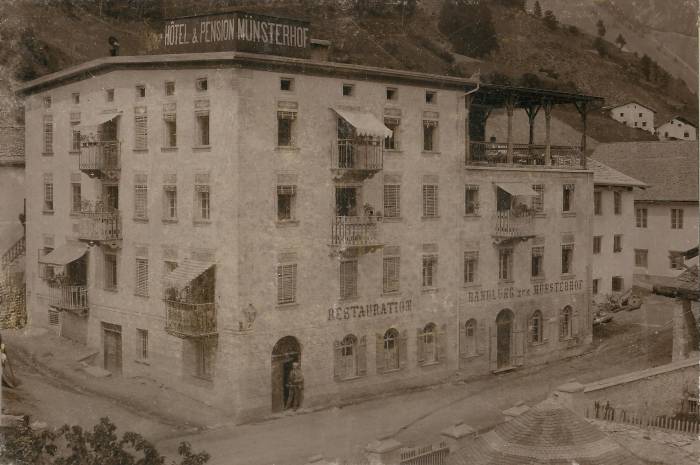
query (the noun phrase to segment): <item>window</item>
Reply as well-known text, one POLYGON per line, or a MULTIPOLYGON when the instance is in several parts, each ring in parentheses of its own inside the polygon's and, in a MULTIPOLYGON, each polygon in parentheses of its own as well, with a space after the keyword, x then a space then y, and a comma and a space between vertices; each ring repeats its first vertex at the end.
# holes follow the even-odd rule
POLYGON ((510 248, 500 248, 499 251, 499 281, 510 281, 513 279, 512 274, 512 264, 513 250, 510 248))
POLYGON ((81 136, 80 132, 77 128, 79 127, 80 121, 71 121, 71 152, 79 152, 81 149, 81 136))
POLYGON ((51 326, 58 326, 60 323, 60 312, 54 309, 49 309, 48 312, 48 324, 51 326))
POLYGON ((689 132, 684 132, 684 138, 689 138, 689 132))
POLYGON ((471 319, 466 322, 464 330, 465 332, 464 351, 465 355, 469 356, 473 356, 477 354, 477 323, 475 319, 471 319))
POLYGON ((385 184, 383 191, 383 199, 384 217, 389 218, 400 218, 401 214, 400 203, 400 185, 396 184, 385 184))
POLYGON ((195 87, 198 92, 203 92, 208 90, 208 79, 206 78, 198 78, 195 83, 195 87))
POLYGON ((438 133, 438 121, 432 120, 423 120, 423 150, 428 152, 433 151, 437 151, 438 143, 437 137, 438 133))
POLYGON ((386 87, 386 99, 390 101, 393 101, 398 100, 398 89, 392 87, 388 87, 387 89, 386 87))
POLYGON ((335 375, 336 379, 351 379, 360 375, 359 368, 359 350, 357 338, 351 334, 347 334, 340 343, 336 341, 336 348, 335 352, 336 360, 336 368, 335 375))
POLYGON ((423 218, 438 217, 439 212, 438 209, 438 185, 431 184, 429 185, 422 185, 423 214, 423 218))
POLYGON ((352 84, 343 84, 342 87, 342 95, 347 97, 355 95, 354 94, 354 90, 355 86, 352 84))
POLYGON ((292 78, 281 78, 280 81, 280 90, 283 91, 293 91, 294 89, 294 79, 292 78))
POLYGON ((437 102, 437 92, 433 91, 426 91, 425 96, 425 103, 428 104, 436 104, 437 102))
POLYGON ((532 189, 539 195, 533 198, 533 202, 532 206, 535 213, 544 213, 544 193, 545 189, 543 184, 535 184, 537 185, 532 185, 532 189))
POLYGON ((80 213, 82 209, 81 184, 79 183, 71 183, 71 213, 80 213))
POLYGON ((292 146, 294 145, 293 130, 296 117, 296 112, 282 111, 277 111, 277 118, 278 127, 277 136, 277 144, 279 147, 292 146))
POLYGON ((429 322, 418 334, 417 342, 418 350, 418 362, 421 364, 427 364, 436 363, 438 360, 437 332, 435 324, 429 322))
POLYGON ((613 276, 611 280, 611 288, 613 292, 622 292, 624 288, 624 281, 622 277, 618 276, 613 276))
POLYGON ((198 146, 210 146, 210 126, 209 111, 204 111, 202 112, 196 112, 196 142, 198 146))
POLYGON ((147 150, 148 146, 148 118, 147 113, 143 112, 135 115, 135 133, 134 150, 147 150))
POLYGON ((358 260, 346 260, 340 262, 339 283, 340 281, 340 299, 351 299, 357 297, 358 260))
POLYGON ((53 176, 50 174, 44 174, 44 193, 43 212, 54 212, 54 199, 53 180, 53 176))
POLYGON ((618 253, 622 251, 622 235, 616 234, 614 236, 613 251, 614 253, 618 253))
POLYGON ((531 272, 532 278, 540 278, 544 277, 544 247, 541 246, 532 248, 531 263, 531 272))
POLYGON ((167 96, 171 96, 175 95, 175 82, 173 81, 166 81, 165 84, 165 95, 167 96))
POLYGON ((634 250, 635 256, 635 266, 638 267, 647 268, 648 266, 648 250, 646 249, 636 249, 634 250))
POLYGON ((134 201, 135 199, 134 208, 134 218, 138 220, 147 220, 148 216, 147 205, 148 207, 148 191, 147 184, 143 183, 137 183, 134 187, 134 201))
POLYGON ((677 251, 669 251, 670 268, 676 270, 680 270, 684 269, 684 257, 681 252, 677 251))
POLYGON ((479 211, 479 185, 465 185, 465 215, 478 215, 479 211))
POLYGON ((599 287, 600 279, 598 278, 592 280, 592 293, 593 295, 597 295, 599 292, 599 287))
POLYGON ((602 236, 594 236, 593 239, 593 254, 600 254, 601 250, 602 242, 602 236))
POLYGON ((173 148, 177 147, 177 128, 176 115, 177 114, 173 113, 163 115, 165 132, 164 139, 164 147, 169 148, 173 148))
POLYGON ((383 256, 383 293, 385 294, 397 292, 400 290, 400 256, 383 256))
POLYGON ((613 192, 614 198, 614 214, 617 215, 621 215, 622 213, 622 193, 619 191, 615 191, 613 192))
POLYGON ((164 186, 164 212, 163 219, 171 221, 177 220, 177 189, 176 185, 169 184, 164 186))
POLYGON ((80 94, 78 93, 72 93, 71 96, 72 103, 75 105, 79 105, 80 103, 80 94))
POLYGON ((52 104, 52 97, 50 96, 45 96, 43 99, 43 104, 44 108, 48 109, 51 108, 52 104))
POLYGON ((148 331, 144 329, 137 329, 137 352, 136 356, 138 360, 143 361, 147 361, 149 356, 148 351, 148 331))
POLYGON ((647 220, 648 212, 647 208, 637 208, 635 211, 636 223, 636 227, 639 228, 647 228, 647 220))
POLYGON ((638 113, 638 116, 641 117, 644 115, 642 113, 638 113))
POLYGON ((295 218, 296 190, 296 186, 292 185, 277 185, 277 221, 293 221, 295 218))
POLYGON ((51 115, 45 115, 43 119, 43 154, 53 154, 53 120, 51 115))
POLYGON ((562 247, 561 257, 562 267, 561 265, 562 274, 573 274, 573 260, 574 244, 563 244, 562 247))
POLYGON ((297 270, 297 264, 284 264, 277 267, 277 301, 278 305, 291 304, 296 303, 297 270))
POLYGON ((597 215, 602 215, 602 191, 594 191, 594 214, 597 215))
POLYGON ((143 258, 136 258, 136 277, 135 294, 139 296, 148 296, 148 260, 143 258))
MULTIPOLYGON (((39 263, 39 277, 44 280, 53 280, 55 275, 54 270, 54 266, 46 264, 39 263)), ((47 255, 54 250, 52 247, 44 247, 41 249, 39 249, 39 256, 42 257, 47 255)))
POLYGON ((141 99, 146 97, 146 87, 143 85, 138 85, 135 87, 136 95, 137 99, 141 99))
POLYGON ((564 184, 563 189, 563 194, 562 201, 563 199, 562 208, 562 212, 571 212, 573 209, 574 192, 575 184, 564 184))
POLYGON ((393 132, 390 137, 384 138, 384 148, 387 150, 399 150, 399 138, 398 140, 399 131, 400 119, 396 118, 384 118, 384 125, 393 132))
POLYGON ((397 370, 400 368, 399 349, 399 334, 397 330, 392 328, 386 331, 383 339, 384 371, 397 370))
POLYGON ((620 112, 620 117, 624 117, 624 112, 620 112))
POLYGON ((196 376, 205 379, 212 379, 214 372, 214 364, 215 346, 209 337, 195 342, 196 346, 196 376))
POLYGON ((473 284, 477 282, 478 262, 478 251, 466 251, 464 254, 464 284, 467 285, 473 284))
POLYGON ((115 93, 114 89, 106 89, 105 92, 105 98, 106 102, 113 102, 114 100, 115 93))
POLYGON ((683 213, 684 213, 683 209, 679 209, 671 208, 671 229, 683 229, 683 213))
POLYGON ((543 342, 543 319, 541 311, 537 310, 530 316, 529 326, 530 342, 533 344, 538 344, 543 342))
POLYGON ((164 271, 166 275, 170 273, 175 270, 178 266, 178 263, 174 261, 169 260, 165 260, 164 263, 164 271))
POLYGON ((433 254, 429 255, 423 255, 422 260, 422 287, 425 289, 435 288, 437 285, 437 276, 438 256, 433 254))
POLYGON ((104 254, 104 288, 107 290, 116 290, 118 285, 117 262, 117 256, 113 254, 104 254))
POLYGON ((195 221, 210 221, 210 185, 195 184, 195 209, 194 213, 195 217, 195 221))
POLYGON ((573 314, 571 306, 565 306, 560 312, 560 321, 559 319, 560 327, 560 340, 568 339, 572 337, 572 320, 573 314))

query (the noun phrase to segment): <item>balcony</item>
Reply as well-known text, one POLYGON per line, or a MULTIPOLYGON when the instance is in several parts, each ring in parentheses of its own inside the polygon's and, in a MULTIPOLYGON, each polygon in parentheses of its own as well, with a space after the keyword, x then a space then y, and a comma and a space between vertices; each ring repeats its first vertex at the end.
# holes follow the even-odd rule
POLYGON ((83 241, 109 245, 113 247, 117 246, 122 237, 120 212, 118 210, 104 211, 87 210, 80 213, 79 224, 79 239, 83 241))
POLYGON ((331 239, 331 246, 338 248, 342 251, 351 250, 356 252, 373 251, 383 246, 380 240, 379 236, 381 217, 375 216, 336 216, 333 220, 332 224, 331 239))
POLYGON ((164 301, 166 306, 166 324, 165 329, 167 333, 180 338, 196 338, 217 335, 217 326, 216 305, 213 303, 203 303, 197 304, 165 299, 164 301))
POLYGON ((517 239, 524 240, 535 236, 534 219, 534 215, 531 210, 520 213, 512 210, 506 210, 504 211, 498 211, 494 214, 491 234, 495 241, 499 243, 517 239))
POLYGON ((361 179, 371 177, 383 168, 383 144, 381 139, 375 138, 358 138, 354 139, 338 139, 332 144, 331 155, 331 169, 337 177, 341 178, 346 177, 361 179))
POLYGON ((72 312, 81 316, 87 316, 88 310, 87 285, 71 285, 54 283, 50 285, 49 301, 49 305, 59 310, 72 312))
POLYGON ((99 142, 91 142, 82 144, 79 156, 79 169, 87 174, 91 177, 105 178, 117 180, 119 176, 120 166, 120 141, 101 141, 99 142))
POLYGON ((549 151, 547 145, 523 144, 512 144, 510 157, 507 143, 499 142, 487 142, 471 141, 469 147, 466 163, 467 166, 496 166, 519 167, 533 167, 555 169, 584 169, 583 158, 581 148, 576 146, 549 146, 549 151))

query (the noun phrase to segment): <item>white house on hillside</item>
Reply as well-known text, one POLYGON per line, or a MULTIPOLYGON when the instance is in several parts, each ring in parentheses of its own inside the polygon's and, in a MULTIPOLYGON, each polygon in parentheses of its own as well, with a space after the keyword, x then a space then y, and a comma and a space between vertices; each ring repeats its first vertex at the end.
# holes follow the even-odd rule
POLYGON ((615 120, 631 127, 638 128, 654 133, 654 114, 657 112, 652 108, 635 101, 631 101, 622 105, 614 106, 609 108, 610 116, 615 120))
POLYGON ((697 129, 695 125, 683 117, 679 116, 676 116, 667 122, 661 125, 656 129, 656 133, 660 141, 661 140, 697 140, 697 129))

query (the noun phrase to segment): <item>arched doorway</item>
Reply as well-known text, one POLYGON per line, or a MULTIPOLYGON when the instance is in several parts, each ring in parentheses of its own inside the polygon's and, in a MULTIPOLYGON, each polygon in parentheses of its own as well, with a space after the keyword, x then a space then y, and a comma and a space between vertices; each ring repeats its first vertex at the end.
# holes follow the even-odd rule
POLYGON ((497 336, 496 346, 497 350, 497 369, 507 368, 511 366, 511 344, 513 320, 514 319, 512 310, 506 309, 502 309, 499 313, 496 319, 497 332, 496 336, 497 336))
POLYGON ((276 343, 272 351, 271 364, 271 376, 272 412, 278 412, 283 410, 288 398, 288 384, 289 374, 292 369, 292 363, 301 361, 301 348, 297 338, 290 336, 285 336, 276 343))

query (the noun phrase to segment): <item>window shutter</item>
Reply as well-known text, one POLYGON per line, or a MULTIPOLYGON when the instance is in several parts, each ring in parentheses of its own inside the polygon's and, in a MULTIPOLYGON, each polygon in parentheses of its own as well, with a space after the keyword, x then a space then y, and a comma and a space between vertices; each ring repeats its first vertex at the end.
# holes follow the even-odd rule
POLYGON ((477 338, 476 343, 477 353, 482 355, 486 352, 487 344, 489 340, 488 330, 486 324, 486 320, 481 319, 478 323, 478 330, 476 333, 477 338))
POLYGON ((490 368, 492 371, 497 369, 497 333, 495 327, 489 326, 489 331, 490 347, 489 354, 490 368))
POLYGON ((339 381, 342 377, 341 373, 341 369, 342 351, 341 342, 335 339, 334 344, 334 380, 339 381))
POLYGON ((357 350, 358 376, 365 376, 367 373, 367 340, 366 336, 362 336, 359 340, 357 350))
POLYGON ((466 358, 468 354, 467 348, 466 331, 466 321, 461 321, 459 325, 459 352, 461 357, 466 358))
POLYGON ((400 333, 399 342, 399 368, 402 369, 406 367, 407 361, 407 331, 405 330, 400 333))
POLYGON ((384 339, 382 334, 376 334, 376 370, 378 374, 384 373, 385 368, 384 345, 384 339))
POLYGON ((572 315, 572 336, 577 337, 579 333, 581 327, 580 320, 580 313, 578 309, 574 309, 572 315))
POLYGON ((138 150, 143 150, 147 149, 148 130, 147 129, 147 114, 144 113, 140 114, 135 114, 135 129, 134 133, 135 135, 134 148, 138 150))
POLYGON ((558 325, 559 321, 556 315, 554 315, 548 320, 549 326, 548 331, 550 339, 555 341, 559 339, 559 327, 558 325))
POLYGON ((447 324, 441 324, 437 339, 438 361, 442 362, 446 359, 447 349, 447 324))
POLYGON ((513 338, 514 347, 513 345, 513 361, 515 366, 519 366, 523 365, 524 357, 524 326, 522 322, 522 318, 515 317, 514 321, 513 338))
POLYGON ((417 360, 419 364, 423 363, 425 361, 424 340, 423 328, 417 328, 417 360))

